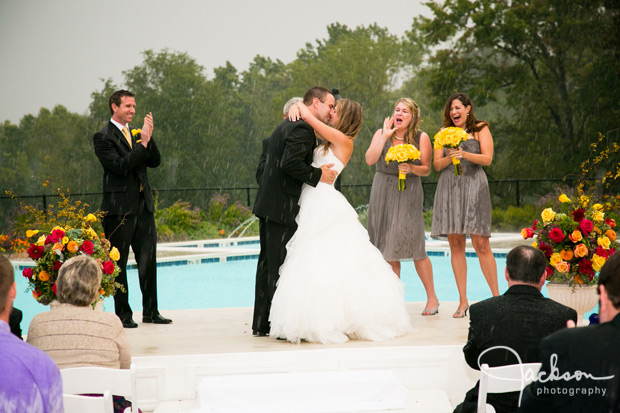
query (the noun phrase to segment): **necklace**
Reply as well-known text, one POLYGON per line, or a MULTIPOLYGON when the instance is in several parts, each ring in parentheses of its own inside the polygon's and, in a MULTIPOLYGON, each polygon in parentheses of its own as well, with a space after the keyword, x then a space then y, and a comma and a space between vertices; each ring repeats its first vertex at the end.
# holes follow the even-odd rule
POLYGON ((401 141, 404 141, 405 138, 401 138, 395 135, 394 134, 394 138, 401 141))

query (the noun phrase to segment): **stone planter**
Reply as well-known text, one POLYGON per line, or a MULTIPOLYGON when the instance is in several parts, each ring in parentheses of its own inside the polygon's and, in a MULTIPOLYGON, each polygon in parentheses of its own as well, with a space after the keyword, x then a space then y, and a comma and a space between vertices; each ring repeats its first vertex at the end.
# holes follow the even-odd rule
POLYGON ((578 325, 583 325, 583 315, 595 308, 599 301, 599 297, 597 293, 597 286, 593 285, 587 286, 577 285, 573 288, 567 284, 561 283, 554 283, 548 282, 546 286, 548 294, 551 299, 569 307, 575 309, 578 315, 578 325))

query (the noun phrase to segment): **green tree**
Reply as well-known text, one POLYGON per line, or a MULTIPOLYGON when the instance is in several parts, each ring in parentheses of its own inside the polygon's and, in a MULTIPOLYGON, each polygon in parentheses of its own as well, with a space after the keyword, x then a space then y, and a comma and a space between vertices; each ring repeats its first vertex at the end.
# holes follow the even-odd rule
POLYGON ((497 159, 493 168, 505 176, 533 177, 531 173, 561 176, 578 170, 579 161, 586 156, 590 143, 597 138, 597 132, 610 130, 617 125, 619 110, 614 102, 619 86, 620 60, 618 56, 619 10, 617 2, 602 0, 581 0, 568 3, 561 0, 476 0, 470 1, 445 0, 425 3, 431 10, 433 17, 417 17, 408 36, 410 43, 427 45, 428 65, 421 71, 432 91, 434 108, 439 109, 449 94, 459 90, 468 93, 476 105, 499 104, 504 110, 491 109, 496 116, 493 120, 492 132, 496 138, 497 159), (524 153, 528 153, 528 162, 516 162, 524 153))

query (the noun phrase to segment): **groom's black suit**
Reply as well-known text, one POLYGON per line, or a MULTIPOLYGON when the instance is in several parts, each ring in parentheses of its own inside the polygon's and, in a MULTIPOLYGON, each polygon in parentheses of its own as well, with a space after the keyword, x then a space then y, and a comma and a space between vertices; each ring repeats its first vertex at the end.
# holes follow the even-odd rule
MULTIPOLYGON (((147 167, 156 168, 161 162, 160 153, 152 137, 146 148, 140 143, 136 142, 140 135, 132 138, 132 150, 120 129, 109 121, 93 138, 95 152, 104 169, 103 180, 103 189, 104 193, 101 210, 106 212, 103 222, 105 235, 120 252, 119 266, 121 271, 116 280, 127 289, 126 266, 130 245, 133 249, 138 267, 140 287, 143 295, 143 315, 153 316, 158 314, 156 275, 156 228, 153 214, 155 209, 152 193, 148 180, 147 167)), ((128 301, 128 293, 117 290, 114 298, 116 314, 124 321, 132 319, 132 311, 128 301)))
POLYGON ((303 182, 315 187, 322 176, 321 170, 311 166, 316 139, 313 129, 303 121, 292 122, 287 119, 276 127, 273 133, 263 144, 263 149, 256 176, 259 188, 252 212, 260 218, 260 236, 261 250, 258 262, 256 278, 253 332, 261 335, 269 333, 269 311, 279 275, 279 269, 286 257, 286 245, 294 233, 297 227, 295 219, 299 211, 298 202, 303 182))

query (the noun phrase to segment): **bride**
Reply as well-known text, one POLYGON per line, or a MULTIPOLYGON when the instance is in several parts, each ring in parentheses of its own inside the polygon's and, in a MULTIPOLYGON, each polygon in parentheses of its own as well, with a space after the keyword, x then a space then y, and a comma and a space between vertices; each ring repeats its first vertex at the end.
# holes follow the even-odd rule
MULTIPOLYGON (((381 340, 391 339, 411 331, 410 319, 405 306, 403 284, 370 241, 366 229, 359 223, 357 213, 342 194, 331 185, 321 182, 315 187, 304 184, 299 201, 300 211, 296 218, 298 228, 287 245, 287 256, 280 270, 280 277, 272 302, 269 320, 271 325, 270 336, 298 343, 302 340, 323 343, 343 343, 350 339, 381 340)), ((303 104, 295 105, 288 116, 295 121, 301 116, 325 141, 314 150, 313 167, 331 164, 340 173, 349 161, 353 151, 353 140, 359 132, 362 122, 362 110, 359 103, 342 98, 337 103, 330 121, 331 127, 316 119, 303 104)))

